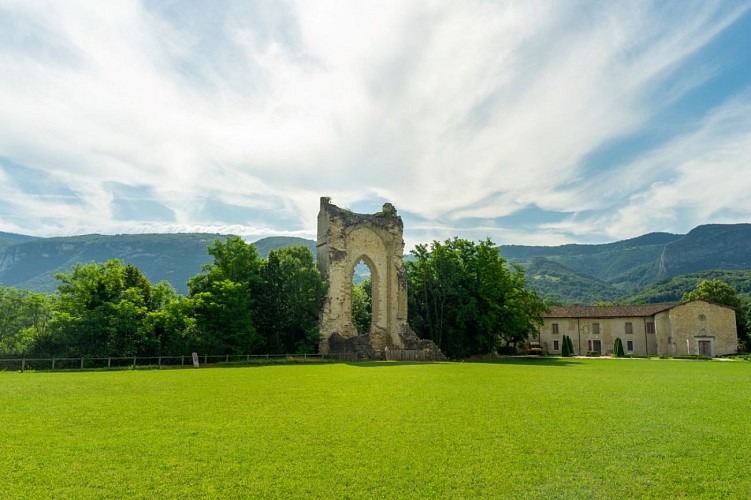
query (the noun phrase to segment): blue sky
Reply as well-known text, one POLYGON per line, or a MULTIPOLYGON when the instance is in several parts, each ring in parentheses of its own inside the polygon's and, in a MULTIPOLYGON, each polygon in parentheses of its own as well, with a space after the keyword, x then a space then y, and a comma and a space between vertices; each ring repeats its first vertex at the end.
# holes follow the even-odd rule
POLYGON ((507 244, 547 244, 608 242, 657 231, 684 233, 700 224, 748 222, 751 210, 751 1, 467 1, 459 2, 211 1, 0 1, 0 231, 42 236, 197 231, 240 234, 251 240, 270 235, 315 236, 319 197, 330 196, 336 205, 373 213, 388 200, 404 218, 406 245, 455 236, 507 244))

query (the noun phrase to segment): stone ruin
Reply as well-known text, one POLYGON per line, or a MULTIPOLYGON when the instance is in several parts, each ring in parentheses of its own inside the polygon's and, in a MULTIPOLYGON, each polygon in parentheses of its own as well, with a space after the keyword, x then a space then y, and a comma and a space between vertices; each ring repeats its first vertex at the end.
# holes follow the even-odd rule
POLYGON ((358 214, 331 204, 329 197, 322 197, 318 216, 317 265, 328 286, 320 316, 321 339, 318 351, 323 354, 345 354, 367 359, 394 359, 439 360, 446 358, 432 341, 418 338, 407 322, 407 282, 402 259, 404 248, 402 220, 391 203, 384 204, 382 211, 375 214, 358 214), (355 267, 360 261, 364 261, 371 271, 372 294, 372 320, 370 330, 359 335, 352 319, 352 279, 355 267))

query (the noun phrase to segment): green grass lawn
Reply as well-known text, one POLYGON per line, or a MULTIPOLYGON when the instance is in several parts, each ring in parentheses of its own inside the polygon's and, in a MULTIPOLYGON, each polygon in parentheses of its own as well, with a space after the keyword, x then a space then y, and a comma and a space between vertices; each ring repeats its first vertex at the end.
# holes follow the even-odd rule
POLYGON ((710 361, 559 359, 514 360, 496 363, 391 364, 387 363, 296 365, 199 369, 62 373, 0 372, 0 480, 3 497, 305 497, 571 497, 700 496, 745 498, 751 495, 751 363, 710 361))

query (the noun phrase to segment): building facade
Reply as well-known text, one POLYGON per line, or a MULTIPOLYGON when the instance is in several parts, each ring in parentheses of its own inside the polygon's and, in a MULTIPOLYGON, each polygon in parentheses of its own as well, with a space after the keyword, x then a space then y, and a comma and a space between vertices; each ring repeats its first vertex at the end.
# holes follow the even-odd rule
POLYGON ((539 331, 539 339, 543 352, 549 354, 561 354, 563 336, 567 334, 571 338, 576 356, 596 353, 607 355, 612 353, 616 337, 621 339, 626 353, 641 355, 695 355, 718 356, 737 352, 738 342, 735 311, 731 308, 701 300, 694 300, 680 304, 659 304, 632 306, 586 306, 552 307, 550 313, 544 315, 544 322, 539 331))

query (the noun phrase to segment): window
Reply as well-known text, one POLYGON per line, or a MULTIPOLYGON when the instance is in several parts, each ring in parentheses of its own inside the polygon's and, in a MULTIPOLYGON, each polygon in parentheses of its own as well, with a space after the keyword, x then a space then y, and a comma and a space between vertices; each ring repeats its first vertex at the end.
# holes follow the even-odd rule
POLYGON ((552 334, 559 334, 559 326, 557 323, 553 323, 551 326, 552 330, 552 334))
POLYGON ((598 323, 593 323, 592 326, 592 333, 595 334, 599 334, 600 332, 600 324, 598 323))
POLYGON ((559 351, 560 349, 559 341, 558 340, 554 340, 553 343, 553 350, 555 351, 559 351))
POLYGON ((627 340, 627 351, 632 352, 634 349, 634 342, 631 340, 627 340))
POLYGON ((625 325, 625 334, 633 334, 633 326, 631 322, 626 322, 625 325))
POLYGON ((601 340, 597 339, 592 339, 588 340, 588 352, 590 353, 594 353, 601 354, 602 352, 601 344, 601 340))
POLYGON ((656 333, 655 332, 655 326, 653 322, 647 322, 646 325, 646 332, 652 334, 656 333))

